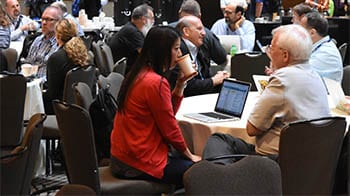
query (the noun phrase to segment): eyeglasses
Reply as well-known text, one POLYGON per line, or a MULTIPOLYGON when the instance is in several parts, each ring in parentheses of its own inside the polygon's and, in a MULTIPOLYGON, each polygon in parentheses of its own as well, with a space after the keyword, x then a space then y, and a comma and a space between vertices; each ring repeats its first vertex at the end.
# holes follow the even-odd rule
MULTIPOLYGON (((266 46, 265 51, 266 53, 270 53, 272 46, 271 44, 270 44, 266 46)), ((276 46, 281 50, 287 50, 281 47, 276 46)))
POLYGON ((57 19, 49 18, 42 18, 41 21, 44 22, 50 22, 57 21, 57 19))

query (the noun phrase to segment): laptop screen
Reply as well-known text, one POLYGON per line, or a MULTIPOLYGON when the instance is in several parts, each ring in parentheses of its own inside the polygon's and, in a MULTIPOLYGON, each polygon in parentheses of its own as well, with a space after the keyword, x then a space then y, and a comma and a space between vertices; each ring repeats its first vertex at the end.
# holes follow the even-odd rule
POLYGON ((230 50, 233 44, 235 44, 237 49, 237 51, 239 51, 241 47, 240 46, 240 36, 238 35, 217 35, 217 36, 219 39, 221 44, 225 50, 229 55, 230 51, 230 50))
POLYGON ((217 112, 222 113, 237 117, 241 117, 250 88, 251 84, 250 83, 234 80, 229 79, 225 79, 222 86, 215 108, 216 113, 217 112))

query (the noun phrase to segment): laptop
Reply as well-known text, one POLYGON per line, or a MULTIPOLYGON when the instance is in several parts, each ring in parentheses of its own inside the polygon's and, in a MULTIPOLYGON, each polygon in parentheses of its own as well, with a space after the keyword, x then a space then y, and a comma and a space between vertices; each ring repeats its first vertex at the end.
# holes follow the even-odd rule
POLYGON ((217 36, 219 39, 221 44, 227 53, 229 54, 232 46, 234 44, 236 45, 237 51, 239 51, 241 50, 240 37, 239 35, 217 35, 217 36))
POLYGON ((247 97, 250 90, 251 84, 247 82, 240 81, 231 79, 225 79, 224 81, 218 97, 216 103, 214 111, 210 112, 196 113, 192 113, 184 114, 185 117, 191 118, 200 121, 209 123, 231 121, 240 120, 243 112, 247 97))

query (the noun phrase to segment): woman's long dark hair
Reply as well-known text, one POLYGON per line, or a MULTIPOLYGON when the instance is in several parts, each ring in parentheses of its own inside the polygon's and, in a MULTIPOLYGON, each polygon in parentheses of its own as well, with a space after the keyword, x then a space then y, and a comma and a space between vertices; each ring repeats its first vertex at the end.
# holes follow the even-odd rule
POLYGON ((180 34, 178 33, 176 29, 168 26, 163 26, 159 27, 154 27, 150 29, 145 38, 143 47, 139 56, 124 80, 118 95, 118 111, 124 111, 126 101, 128 94, 129 89, 131 89, 134 82, 140 72, 144 67, 148 67, 153 69, 158 75, 164 76, 165 74, 164 70, 168 70, 170 66, 171 62, 171 51, 174 44, 176 40, 180 38, 180 34))

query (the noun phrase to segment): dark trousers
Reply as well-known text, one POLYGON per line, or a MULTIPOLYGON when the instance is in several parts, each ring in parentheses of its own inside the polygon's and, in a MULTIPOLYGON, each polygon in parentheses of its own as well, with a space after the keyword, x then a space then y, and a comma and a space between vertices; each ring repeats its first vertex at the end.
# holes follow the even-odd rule
POLYGON ((176 189, 183 188, 183 180, 182 180, 184 172, 193 164, 193 162, 184 158, 184 157, 176 152, 169 153, 168 162, 164 170, 164 176, 160 179, 156 178, 136 169, 129 166, 120 161, 116 157, 111 156, 111 168, 113 175, 119 178, 129 179, 133 179, 148 180, 161 183, 172 184, 176 185, 176 189))

